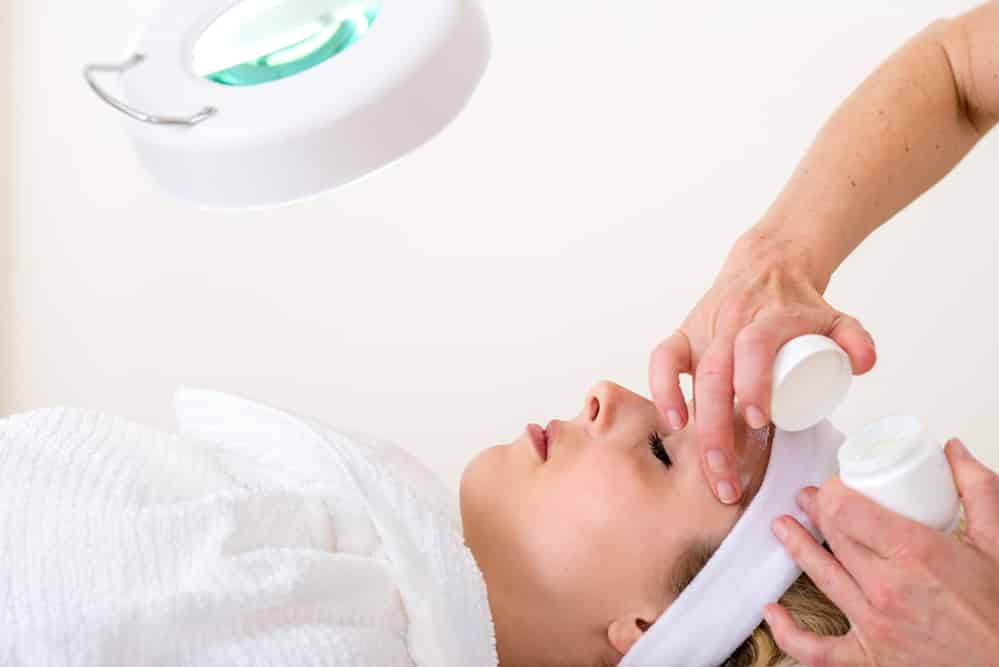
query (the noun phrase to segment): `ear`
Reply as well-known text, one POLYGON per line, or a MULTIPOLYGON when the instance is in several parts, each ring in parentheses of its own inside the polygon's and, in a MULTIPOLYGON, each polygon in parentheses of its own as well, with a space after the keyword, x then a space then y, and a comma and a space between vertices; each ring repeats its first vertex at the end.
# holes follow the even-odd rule
POLYGON ((647 613, 629 613, 617 617, 608 625, 607 632, 608 639, 610 643, 619 654, 625 655, 639 639, 642 635, 655 621, 655 615, 647 613))

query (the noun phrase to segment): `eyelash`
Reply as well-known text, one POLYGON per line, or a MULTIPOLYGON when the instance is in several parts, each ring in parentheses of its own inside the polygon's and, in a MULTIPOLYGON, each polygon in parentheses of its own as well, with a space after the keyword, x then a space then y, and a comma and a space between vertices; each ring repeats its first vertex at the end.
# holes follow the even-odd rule
POLYGON ((650 449, 654 456, 658 459, 669 469, 672 465, 672 461, 664 448, 663 443, 658 433, 653 431, 649 436, 648 443, 650 449))

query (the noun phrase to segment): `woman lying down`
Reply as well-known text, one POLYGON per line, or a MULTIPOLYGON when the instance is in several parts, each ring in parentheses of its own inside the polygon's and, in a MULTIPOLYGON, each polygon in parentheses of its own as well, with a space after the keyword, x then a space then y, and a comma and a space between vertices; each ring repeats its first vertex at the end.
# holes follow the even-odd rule
POLYGON ((827 423, 799 433, 750 430, 736 413, 737 448, 745 474, 744 506, 725 506, 713 499, 698 466, 693 425, 672 434, 651 401, 606 381, 587 393, 580 413, 568 421, 552 420, 546 432, 534 425, 512 443, 486 449, 468 464, 461 481, 460 514, 444 486, 413 457, 395 446, 246 400, 210 391, 182 389, 175 396, 179 434, 165 434, 117 418, 77 409, 44 409, 0 420, 0 663, 7 665, 331 665, 469 667, 769 665, 783 659, 761 617, 764 604, 778 599, 800 623, 820 634, 846 633, 849 623, 787 556, 770 531, 771 519, 786 512, 811 527, 793 501, 802 486, 819 483, 835 472, 835 452, 843 437, 827 423))

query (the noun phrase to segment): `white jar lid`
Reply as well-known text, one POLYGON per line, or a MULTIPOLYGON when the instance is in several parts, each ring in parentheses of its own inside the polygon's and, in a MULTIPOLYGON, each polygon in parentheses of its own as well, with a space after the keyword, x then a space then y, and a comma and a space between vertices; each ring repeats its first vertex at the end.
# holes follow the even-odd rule
POLYGON ((852 380, 852 367, 848 355, 836 342, 825 336, 810 334, 789 340, 778 352, 773 368, 771 410, 771 419, 778 428, 785 431, 798 431, 810 428, 831 415, 845 397, 852 380))

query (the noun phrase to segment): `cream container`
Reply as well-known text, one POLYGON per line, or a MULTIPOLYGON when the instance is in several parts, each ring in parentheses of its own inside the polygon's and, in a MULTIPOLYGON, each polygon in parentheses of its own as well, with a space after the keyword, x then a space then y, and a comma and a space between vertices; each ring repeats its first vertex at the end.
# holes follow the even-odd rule
POLYGON ((890 416, 878 420, 847 439, 838 451, 840 476, 844 484, 896 513, 935 529, 950 533, 955 529, 959 520, 960 501, 951 470, 941 445, 933 439, 918 418, 904 416, 890 416))
POLYGON ((799 431, 812 427, 831 415, 847 394, 852 380, 852 366, 848 355, 836 342, 825 336, 810 334, 792 339, 784 344, 777 353, 773 368, 771 394, 771 420, 782 431, 799 431))

